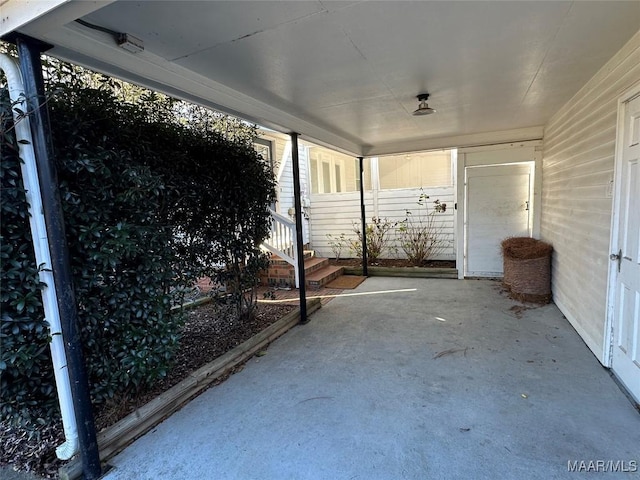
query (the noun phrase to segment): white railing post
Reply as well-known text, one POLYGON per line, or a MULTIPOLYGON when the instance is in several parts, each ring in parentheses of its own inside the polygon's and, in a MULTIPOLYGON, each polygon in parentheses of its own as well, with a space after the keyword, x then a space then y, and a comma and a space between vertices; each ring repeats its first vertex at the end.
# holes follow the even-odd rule
POLYGON ((295 224, 292 220, 270 209, 272 220, 270 237, 263 244, 264 248, 277 255, 290 264, 294 266, 296 284, 296 288, 299 288, 299 271, 297 259, 296 240, 297 241, 295 224))
POLYGON ((295 223, 293 223, 293 227, 290 231, 292 236, 291 240, 290 253, 291 257, 294 261, 293 262, 295 276, 295 280, 296 288, 299 289, 300 287, 300 281, 299 268, 297 258, 297 251, 296 247, 297 237, 295 226, 295 223))

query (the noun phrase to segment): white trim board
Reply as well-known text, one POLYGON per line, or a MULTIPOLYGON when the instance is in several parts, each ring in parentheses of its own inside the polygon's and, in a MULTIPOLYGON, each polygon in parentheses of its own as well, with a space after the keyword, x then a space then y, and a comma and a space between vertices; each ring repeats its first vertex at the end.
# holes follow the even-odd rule
POLYGON ((532 195, 532 204, 533 216, 531 224, 531 233, 534 238, 539 238, 540 232, 542 200, 541 196, 542 182, 542 154, 541 150, 543 142, 539 140, 519 142, 460 148, 457 151, 455 194, 457 206, 455 221, 456 243, 455 247, 457 268, 459 280, 465 278, 465 218, 465 207, 466 167, 486 165, 497 165, 515 163, 533 162, 534 177, 532 195), (471 153, 478 158, 471 160, 466 157, 471 153), (486 157, 481 154, 486 152, 486 157))
POLYGON ((509 130, 435 138, 423 138, 414 140, 404 141, 400 144, 395 143, 391 144, 381 145, 377 147, 363 148, 363 153, 367 156, 381 156, 393 154, 399 154, 412 152, 453 148, 458 148, 491 147, 495 145, 505 144, 506 145, 529 141, 541 140, 543 138, 544 126, 535 126, 531 127, 509 130))
POLYGON ((487 145, 471 147, 462 147, 458 148, 458 153, 474 153, 488 151, 509 150, 518 148, 535 147, 544 145, 542 140, 532 140, 530 141, 516 142, 506 143, 502 143, 487 145))

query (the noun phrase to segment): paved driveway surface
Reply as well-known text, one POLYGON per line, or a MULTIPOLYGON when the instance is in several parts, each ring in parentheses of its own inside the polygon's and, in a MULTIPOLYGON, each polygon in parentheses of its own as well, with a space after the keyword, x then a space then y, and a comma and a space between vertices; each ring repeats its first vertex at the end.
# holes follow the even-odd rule
MULTIPOLYGON (((271 345, 266 356, 250 360, 245 369, 218 386, 211 388, 113 459, 106 480, 182 479, 529 479, 582 478, 586 475, 568 471, 572 468, 589 467, 591 461, 613 462, 595 466, 632 470, 635 461, 640 469, 640 416, 554 305, 528 309, 504 296, 497 281, 373 278, 363 283, 354 293, 386 292, 335 299, 313 315, 310 324, 296 327, 271 345)), ((587 478, 638 478, 640 473, 590 473, 587 478)))

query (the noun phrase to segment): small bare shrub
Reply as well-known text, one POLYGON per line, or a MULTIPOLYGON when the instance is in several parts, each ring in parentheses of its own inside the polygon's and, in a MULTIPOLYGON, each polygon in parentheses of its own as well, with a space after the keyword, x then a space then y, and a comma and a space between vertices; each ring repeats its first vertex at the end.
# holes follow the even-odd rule
MULTIPOLYGON (((389 233, 393 231, 397 226, 397 222, 393 222, 388 219, 382 219, 374 216, 371 223, 366 224, 367 248, 367 256, 369 264, 373 264, 386 253, 391 252, 395 252, 395 247, 390 243, 389 233)), ((349 240, 351 251, 358 257, 362 257, 362 230, 360 224, 353 222, 353 230, 356 235, 355 239, 349 240)))
POLYGON ((341 233, 340 236, 336 235, 327 234, 326 236, 329 242, 329 245, 332 251, 333 255, 336 260, 339 260, 341 256, 343 248, 349 244, 349 241, 344 233, 341 233))
POLYGON ((439 199, 434 200, 432 208, 429 207, 429 196, 422 192, 419 197, 415 214, 407 209, 405 218, 399 225, 397 229, 401 247, 410 262, 415 266, 419 266, 442 251, 448 245, 443 233, 443 223, 437 218, 438 214, 445 212, 447 207, 445 203, 441 203, 439 199))

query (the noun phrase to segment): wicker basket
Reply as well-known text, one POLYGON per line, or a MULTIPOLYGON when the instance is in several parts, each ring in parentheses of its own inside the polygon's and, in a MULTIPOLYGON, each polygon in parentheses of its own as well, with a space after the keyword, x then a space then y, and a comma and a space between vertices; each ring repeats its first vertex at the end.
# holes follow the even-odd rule
POLYGON ((507 238, 502 244, 504 273, 503 283, 510 293, 511 297, 523 301, 545 304, 551 302, 551 286, 550 277, 552 248, 550 244, 534 239, 526 237, 507 238))

